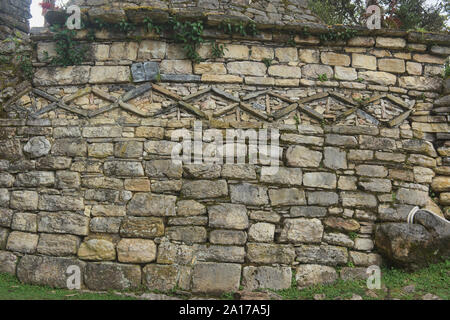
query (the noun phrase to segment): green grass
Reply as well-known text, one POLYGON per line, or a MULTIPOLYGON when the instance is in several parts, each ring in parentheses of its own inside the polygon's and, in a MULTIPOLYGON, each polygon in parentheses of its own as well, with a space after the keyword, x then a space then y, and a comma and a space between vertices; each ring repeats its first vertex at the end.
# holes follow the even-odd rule
MULTIPOLYGON (((296 288, 295 280, 293 280, 292 287, 286 290, 274 291, 284 299, 288 300, 307 299, 314 299, 314 296, 318 294, 324 295, 324 299, 349 299, 355 294, 361 296, 364 300, 385 299, 400 299, 404 300, 421 299, 423 295, 430 293, 439 297, 445 300, 450 300, 450 261, 432 265, 427 268, 411 273, 406 272, 395 269, 382 269, 382 288, 379 290, 368 290, 365 281, 346 281, 339 280, 332 285, 320 285, 300 290, 296 288), (414 292, 409 293, 404 291, 403 288, 410 285, 416 286, 414 292)), ((134 300, 137 298, 114 294, 113 292, 97 293, 92 293, 60 289, 56 289, 44 286, 29 285, 20 283, 15 276, 4 274, 0 274, 0 300, 134 300)), ((233 294, 224 294, 221 298, 226 300, 233 299, 233 294)))
POLYGON ((294 283, 292 287, 286 290, 274 291, 284 299, 290 300, 295 299, 313 299, 315 295, 320 294, 324 295, 326 299, 346 299, 350 298, 355 294, 361 296, 364 300, 387 299, 399 299, 404 300, 421 299, 423 295, 430 293, 439 297, 445 300, 450 300, 450 260, 442 263, 429 266, 429 267, 412 273, 408 273, 397 269, 382 269, 381 286, 381 290, 368 290, 364 280, 356 281, 346 281, 339 280, 332 285, 319 285, 299 290, 294 283), (411 285, 415 286, 414 292, 409 293, 404 291, 403 288, 411 285))
POLYGON ((0 274, 0 300, 136 300, 132 297, 121 296, 111 293, 86 293, 61 289, 54 289, 49 287, 23 284, 15 277, 7 274, 0 274))

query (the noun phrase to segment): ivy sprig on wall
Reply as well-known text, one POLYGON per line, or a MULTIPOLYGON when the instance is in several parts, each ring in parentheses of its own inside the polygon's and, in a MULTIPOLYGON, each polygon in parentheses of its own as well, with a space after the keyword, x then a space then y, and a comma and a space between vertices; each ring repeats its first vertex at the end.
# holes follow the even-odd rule
POLYGON ((198 63, 202 61, 202 59, 197 51, 199 45, 204 43, 203 34, 204 28, 203 21, 191 22, 181 22, 176 19, 176 17, 171 17, 169 21, 169 25, 170 25, 174 34, 174 38, 177 43, 182 43, 187 57, 193 61, 193 62, 198 63))
POLYGON ((346 28, 341 31, 333 30, 319 35, 319 39, 323 42, 338 41, 346 41, 355 36, 358 32, 357 30, 351 29, 346 28))
POLYGON ((51 60, 51 65, 65 66, 78 65, 84 62, 87 52, 88 51, 86 46, 80 43, 75 40, 77 32, 57 25, 51 27, 51 30, 54 34, 56 56, 51 60))

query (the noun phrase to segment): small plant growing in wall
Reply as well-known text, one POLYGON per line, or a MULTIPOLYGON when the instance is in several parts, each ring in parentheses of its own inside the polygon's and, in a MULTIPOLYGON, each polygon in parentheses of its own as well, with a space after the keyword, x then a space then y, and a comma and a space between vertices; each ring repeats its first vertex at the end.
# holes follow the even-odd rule
POLYGON ((262 62, 266 65, 267 68, 271 66, 272 64, 272 59, 267 58, 263 58, 262 62))
POLYGON ((224 44, 219 44, 215 42, 213 42, 212 45, 212 57, 215 58, 220 58, 224 57, 225 53, 225 49, 227 52, 228 50, 224 44))
POLYGON ((328 81, 328 77, 326 73, 322 74, 321 73, 318 77, 318 80, 322 82, 328 81))
POLYGON ((75 41, 76 34, 76 30, 71 30, 56 25, 51 27, 51 31, 54 32, 54 38, 56 45, 56 57, 53 58, 51 62, 52 65, 66 66, 77 65, 81 64, 84 60, 87 52, 86 46, 80 44, 75 41))
POLYGON ((161 26, 159 26, 153 23, 153 22, 150 18, 146 17, 143 22, 146 28, 147 32, 151 33, 154 32, 159 35, 161 34, 162 30, 161 26))
POLYGON ((192 22, 181 22, 176 19, 176 17, 171 17, 168 24, 172 27, 176 41, 183 44, 183 47, 188 58, 192 60, 193 62, 198 63, 202 61, 200 56, 197 51, 198 46, 204 42, 203 35, 204 26, 202 21, 192 22))

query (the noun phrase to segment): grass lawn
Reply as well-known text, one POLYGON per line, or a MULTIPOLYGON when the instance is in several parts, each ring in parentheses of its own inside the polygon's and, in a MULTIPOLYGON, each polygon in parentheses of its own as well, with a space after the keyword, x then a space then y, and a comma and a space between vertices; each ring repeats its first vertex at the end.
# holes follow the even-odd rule
MULTIPOLYGON (((349 299, 355 294, 365 299, 421 299, 426 294, 431 294, 445 300, 450 300, 450 261, 433 265, 413 273, 408 273, 393 269, 382 269, 382 289, 378 290, 368 290, 365 281, 349 281, 345 282, 340 280, 336 283, 332 285, 317 286, 299 290, 293 284, 292 288, 274 292, 284 299, 313 299, 319 295, 325 299, 349 299)), ((134 300, 137 298, 114 294, 113 292, 100 293, 94 293, 55 289, 49 287, 21 284, 16 277, 5 274, 0 274, 0 300, 134 300)), ((232 297, 232 294, 227 294, 222 297, 227 300, 232 297)))

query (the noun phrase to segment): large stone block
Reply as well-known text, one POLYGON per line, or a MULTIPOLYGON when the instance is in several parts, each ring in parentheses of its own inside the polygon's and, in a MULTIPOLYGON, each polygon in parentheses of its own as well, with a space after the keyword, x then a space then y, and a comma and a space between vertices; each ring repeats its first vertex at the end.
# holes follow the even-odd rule
POLYGON ((274 240, 275 229, 275 225, 273 224, 263 222, 259 222, 254 224, 249 228, 248 236, 249 240, 255 242, 273 242, 274 240))
POLYGON ((137 141, 123 141, 115 144, 114 149, 114 155, 119 158, 138 158, 142 157, 143 153, 143 142, 137 141))
POLYGON ((78 253, 78 257, 83 260, 94 261, 110 261, 115 260, 116 256, 116 252, 114 244, 109 241, 101 239, 91 239, 83 242, 79 248, 78 253))
POLYGON ((267 68, 265 64, 260 62, 251 62, 246 61, 242 62, 231 62, 227 64, 227 68, 229 73, 232 74, 242 75, 259 76, 263 76, 266 74, 267 68))
POLYGON ((195 265, 192 275, 192 291, 196 293, 204 293, 219 294, 225 292, 235 292, 239 290, 241 275, 241 265, 237 264, 217 263, 199 263, 195 265))
POLYGON ((18 231, 14 231, 9 234, 6 249, 11 251, 23 253, 28 253, 30 254, 35 252, 38 244, 39 235, 37 234, 21 232, 18 231))
POLYGON ((228 186, 225 180, 217 180, 213 181, 205 180, 189 181, 185 180, 182 187, 181 192, 182 196, 188 198, 199 199, 220 198, 228 196, 228 186))
POLYGON ((245 232, 244 231, 228 230, 212 230, 209 234, 209 242, 214 244, 229 245, 242 245, 246 243, 247 241, 247 236, 245 232))
POLYGON ((104 262, 106 263, 88 263, 86 267, 85 276, 85 283, 88 288, 92 290, 120 290, 135 289, 141 286, 141 270, 140 266, 104 262))
POLYGON ((339 54, 331 52, 323 52, 321 55, 321 59, 322 63, 335 66, 349 66, 350 64, 350 57, 347 55, 343 54, 339 54))
POLYGON ((336 175, 332 173, 322 172, 312 172, 308 173, 305 173, 304 176, 303 183, 305 186, 312 187, 330 189, 334 189, 336 188, 337 178, 336 180, 336 175))
POLYGON ((144 263, 148 263, 156 260, 156 256, 157 250, 155 243, 151 240, 135 239, 122 239, 117 245, 118 261, 126 263, 135 263, 139 264, 144 263))
POLYGON ((89 226, 89 218, 83 215, 74 213, 65 212, 57 212, 53 213, 47 212, 40 212, 38 216, 38 231, 41 232, 50 233, 71 234, 85 236, 88 234, 89 226))
POLYGON ((9 228, 11 225, 14 213, 14 211, 9 209, 1 208, 0 209, 0 226, 7 227, 9 228))
POLYGON ((53 172, 39 171, 35 171, 33 172, 21 173, 17 175, 16 180, 16 185, 23 187, 46 187, 54 186, 55 182, 55 175, 53 172))
POLYGON ((14 254, 10 252, 4 251, 0 251, 0 273, 5 273, 10 274, 15 276, 16 274, 16 266, 18 261, 18 257, 14 254))
POLYGON ((135 177, 144 176, 144 170, 141 163, 139 162, 117 161, 112 161, 110 162, 105 162, 104 167, 104 171, 105 175, 110 176, 124 176, 135 177))
POLYGON ((38 208, 38 196, 37 192, 33 191, 13 191, 11 194, 10 204, 11 208, 19 210, 28 211, 37 210, 38 208))
POLYGON ((124 237, 137 238, 150 238, 150 239, 162 236, 164 235, 164 224, 162 218, 146 217, 126 217, 122 222, 120 229, 120 235, 124 237))
POLYGON ((304 190, 300 190, 296 188, 285 188, 281 189, 269 189, 269 196, 272 206, 285 206, 298 205, 302 205, 306 204, 306 198, 304 190))
POLYGON ((163 265, 151 264, 143 267, 143 283, 148 289, 153 290, 157 290, 165 292, 172 290, 176 288, 179 276, 179 268, 174 265, 163 265))
POLYGON ((302 170, 299 168, 291 168, 281 167, 274 169, 270 167, 262 167, 261 172, 261 177, 260 181, 263 182, 272 184, 293 185, 301 186, 302 182, 302 170))
POLYGON ((234 203, 239 203, 249 205, 253 205, 258 206, 268 204, 267 189, 266 187, 263 187, 246 183, 236 185, 230 185, 231 201, 234 203))
MULTIPOLYGON (((17 268, 17 276, 21 282, 36 285, 42 285, 59 288, 67 288, 68 279, 71 274, 68 273, 70 266, 77 266, 81 272, 81 284, 83 287, 83 278, 86 264, 79 260, 71 258, 65 258, 41 256, 25 255, 19 262, 17 268)), ((93 288, 95 290, 101 290, 97 287, 93 288)))
POLYGON ((233 204, 229 204, 225 203, 214 206, 208 207, 209 219, 209 223, 210 227, 216 228, 231 229, 242 230, 247 229, 249 224, 247 212, 245 205, 233 204))
POLYGON ((285 78, 301 78, 302 72, 300 68, 298 67, 291 66, 277 65, 272 65, 274 66, 270 66, 268 70, 268 74, 271 76, 285 78))
POLYGON ((14 230, 22 231, 27 232, 33 232, 33 233, 37 232, 37 215, 32 213, 16 212, 14 215, 11 225, 11 229, 14 230))
POLYGON ((283 229, 281 232, 279 239, 280 242, 301 243, 320 243, 322 239, 324 229, 320 220, 318 219, 312 219, 299 218, 295 219, 285 219, 283 229))
POLYGON ((41 233, 39 239, 37 248, 37 252, 44 255, 53 256, 72 256, 77 254, 80 240, 77 236, 69 235, 65 235, 51 234, 41 233))
POLYGON ((195 256, 198 261, 213 262, 221 262, 240 263, 244 263, 246 253, 244 247, 233 246, 211 245, 197 245, 195 248, 195 256))
POLYGON ((312 150, 302 146, 295 146, 288 149, 286 153, 286 157, 287 165, 293 167, 319 167, 322 159, 322 152, 312 150))
POLYGON ((91 84, 117 83, 126 83, 130 81, 131 76, 131 72, 129 66, 95 66, 91 68, 89 80, 90 85, 91 84))
POLYGON ((194 226, 178 226, 176 227, 171 227, 167 229, 167 234, 170 240, 179 241, 190 244, 195 243, 203 243, 207 241, 207 232, 204 227, 194 226))
POLYGON ((305 264, 297 267, 296 272, 296 280, 298 288, 304 288, 316 285, 332 284, 339 279, 335 269, 331 267, 327 266, 318 265, 312 264, 305 264))
POLYGON ((159 195, 148 193, 136 193, 133 197, 127 206, 127 211, 129 215, 138 216, 176 216, 176 196, 163 195, 159 195))
POLYGON ((292 280, 292 271, 290 267, 276 267, 264 266, 258 267, 248 266, 243 269, 243 275, 242 284, 245 290, 253 291, 255 290, 264 289, 281 290, 290 288, 292 280))
POLYGON ((339 265, 343 265, 347 264, 348 258, 348 253, 346 248, 334 246, 326 245, 322 245, 318 246, 314 245, 303 245, 296 248, 296 252, 297 256, 296 260, 301 263, 307 263, 305 264, 314 263, 334 266, 339 265))
POLYGON ((53 195, 40 195, 39 202, 39 210, 46 211, 79 211, 84 210, 84 201, 78 197, 65 196, 53 195))
POLYGON ((145 163, 146 175, 152 178, 159 178, 180 179, 183 173, 183 169, 182 165, 174 162, 170 160, 152 160, 145 163))
POLYGON ((295 252, 294 248, 290 245, 257 243, 247 243, 247 257, 250 262, 264 264, 271 264, 276 263, 287 264, 291 264, 294 260, 295 256, 295 252))

